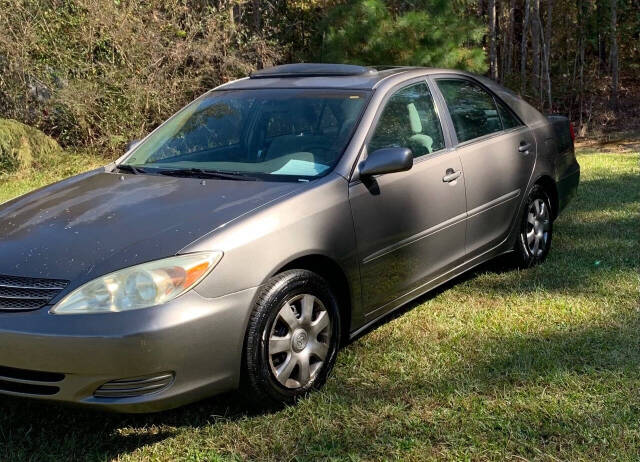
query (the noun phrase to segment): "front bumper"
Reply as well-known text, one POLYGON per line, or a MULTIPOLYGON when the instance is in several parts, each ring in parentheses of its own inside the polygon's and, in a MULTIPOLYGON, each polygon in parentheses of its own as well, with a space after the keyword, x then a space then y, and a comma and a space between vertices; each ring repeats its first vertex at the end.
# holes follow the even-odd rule
POLYGON ((206 299, 192 291, 162 306, 130 312, 84 315, 52 315, 47 308, 25 313, 0 313, 0 393, 81 404, 123 412, 151 412, 172 408, 237 387, 239 381, 244 335, 254 296, 258 288, 252 288, 214 299, 206 299), (173 379, 163 388, 136 396, 97 397, 93 394, 105 383, 125 379, 163 375, 173 374, 173 379))

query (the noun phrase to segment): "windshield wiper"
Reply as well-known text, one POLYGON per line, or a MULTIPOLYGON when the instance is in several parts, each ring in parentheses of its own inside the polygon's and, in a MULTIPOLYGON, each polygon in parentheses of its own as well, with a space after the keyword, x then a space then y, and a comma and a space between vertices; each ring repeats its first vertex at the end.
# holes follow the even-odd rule
POLYGON ((178 176, 202 178, 215 178, 235 180, 246 181, 257 181, 259 178, 240 172, 208 170, 197 168, 190 168, 188 169, 161 169, 157 170, 157 173, 170 176, 178 176))
POLYGON ((137 174, 146 173, 143 169, 139 167, 135 167, 131 165, 125 164, 120 164, 115 166, 118 170, 128 172, 133 174, 137 174))

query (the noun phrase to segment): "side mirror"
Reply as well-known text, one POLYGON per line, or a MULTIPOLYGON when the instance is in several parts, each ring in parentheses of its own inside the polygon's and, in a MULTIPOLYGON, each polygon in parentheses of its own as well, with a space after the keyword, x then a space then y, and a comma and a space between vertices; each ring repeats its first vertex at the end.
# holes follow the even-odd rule
POLYGON ((136 146, 140 144, 141 140, 137 139, 129 142, 126 149, 126 152, 128 152, 135 148, 136 146))
POLYGON ((359 170, 360 176, 369 176, 410 170, 413 165, 413 155, 410 148, 392 147, 379 149, 369 154, 367 158, 359 164, 359 170))

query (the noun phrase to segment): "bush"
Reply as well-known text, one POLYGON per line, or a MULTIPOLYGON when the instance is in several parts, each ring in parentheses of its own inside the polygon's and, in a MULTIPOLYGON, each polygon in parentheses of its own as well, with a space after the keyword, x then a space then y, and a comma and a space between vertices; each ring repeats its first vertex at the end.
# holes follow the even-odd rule
POLYGON ((0 117, 15 119, 38 128, 55 139, 65 148, 74 148, 116 157, 130 140, 142 137, 182 106, 207 90, 233 78, 246 76, 251 70, 285 61, 328 60, 382 64, 448 65, 476 70, 483 69, 484 52, 477 46, 476 25, 469 31, 469 21, 462 23, 446 0, 419 0, 420 11, 396 11, 379 0, 293 0, 270 2, 238 0, 0 0, 0 117))
POLYGON ((0 177, 13 173, 23 173, 34 167, 41 167, 50 163, 53 159, 62 160, 63 151, 55 140, 36 129, 14 120, 0 119, 0 177))
POLYGON ((211 6, 226 3, 200 0, 157 0, 146 2, 128 0, 0 0, 0 114, 37 127, 58 140, 62 146, 87 147, 107 153, 121 151, 128 141, 148 132, 177 109, 203 92, 229 79, 244 75, 255 67, 272 64, 279 56, 278 45, 259 34, 248 34, 247 28, 235 20, 233 8, 211 6))

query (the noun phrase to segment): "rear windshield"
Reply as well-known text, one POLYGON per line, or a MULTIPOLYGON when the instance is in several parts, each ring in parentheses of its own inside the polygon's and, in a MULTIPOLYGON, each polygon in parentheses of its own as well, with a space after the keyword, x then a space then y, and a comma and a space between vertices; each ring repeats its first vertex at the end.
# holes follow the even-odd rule
POLYGON ((290 179, 310 179, 326 174, 336 165, 347 145, 369 97, 368 92, 346 90, 306 89, 269 89, 265 90, 226 90, 212 92, 190 104, 159 128, 122 163, 149 171, 156 169, 197 169, 227 173, 239 173, 266 178, 290 179))

